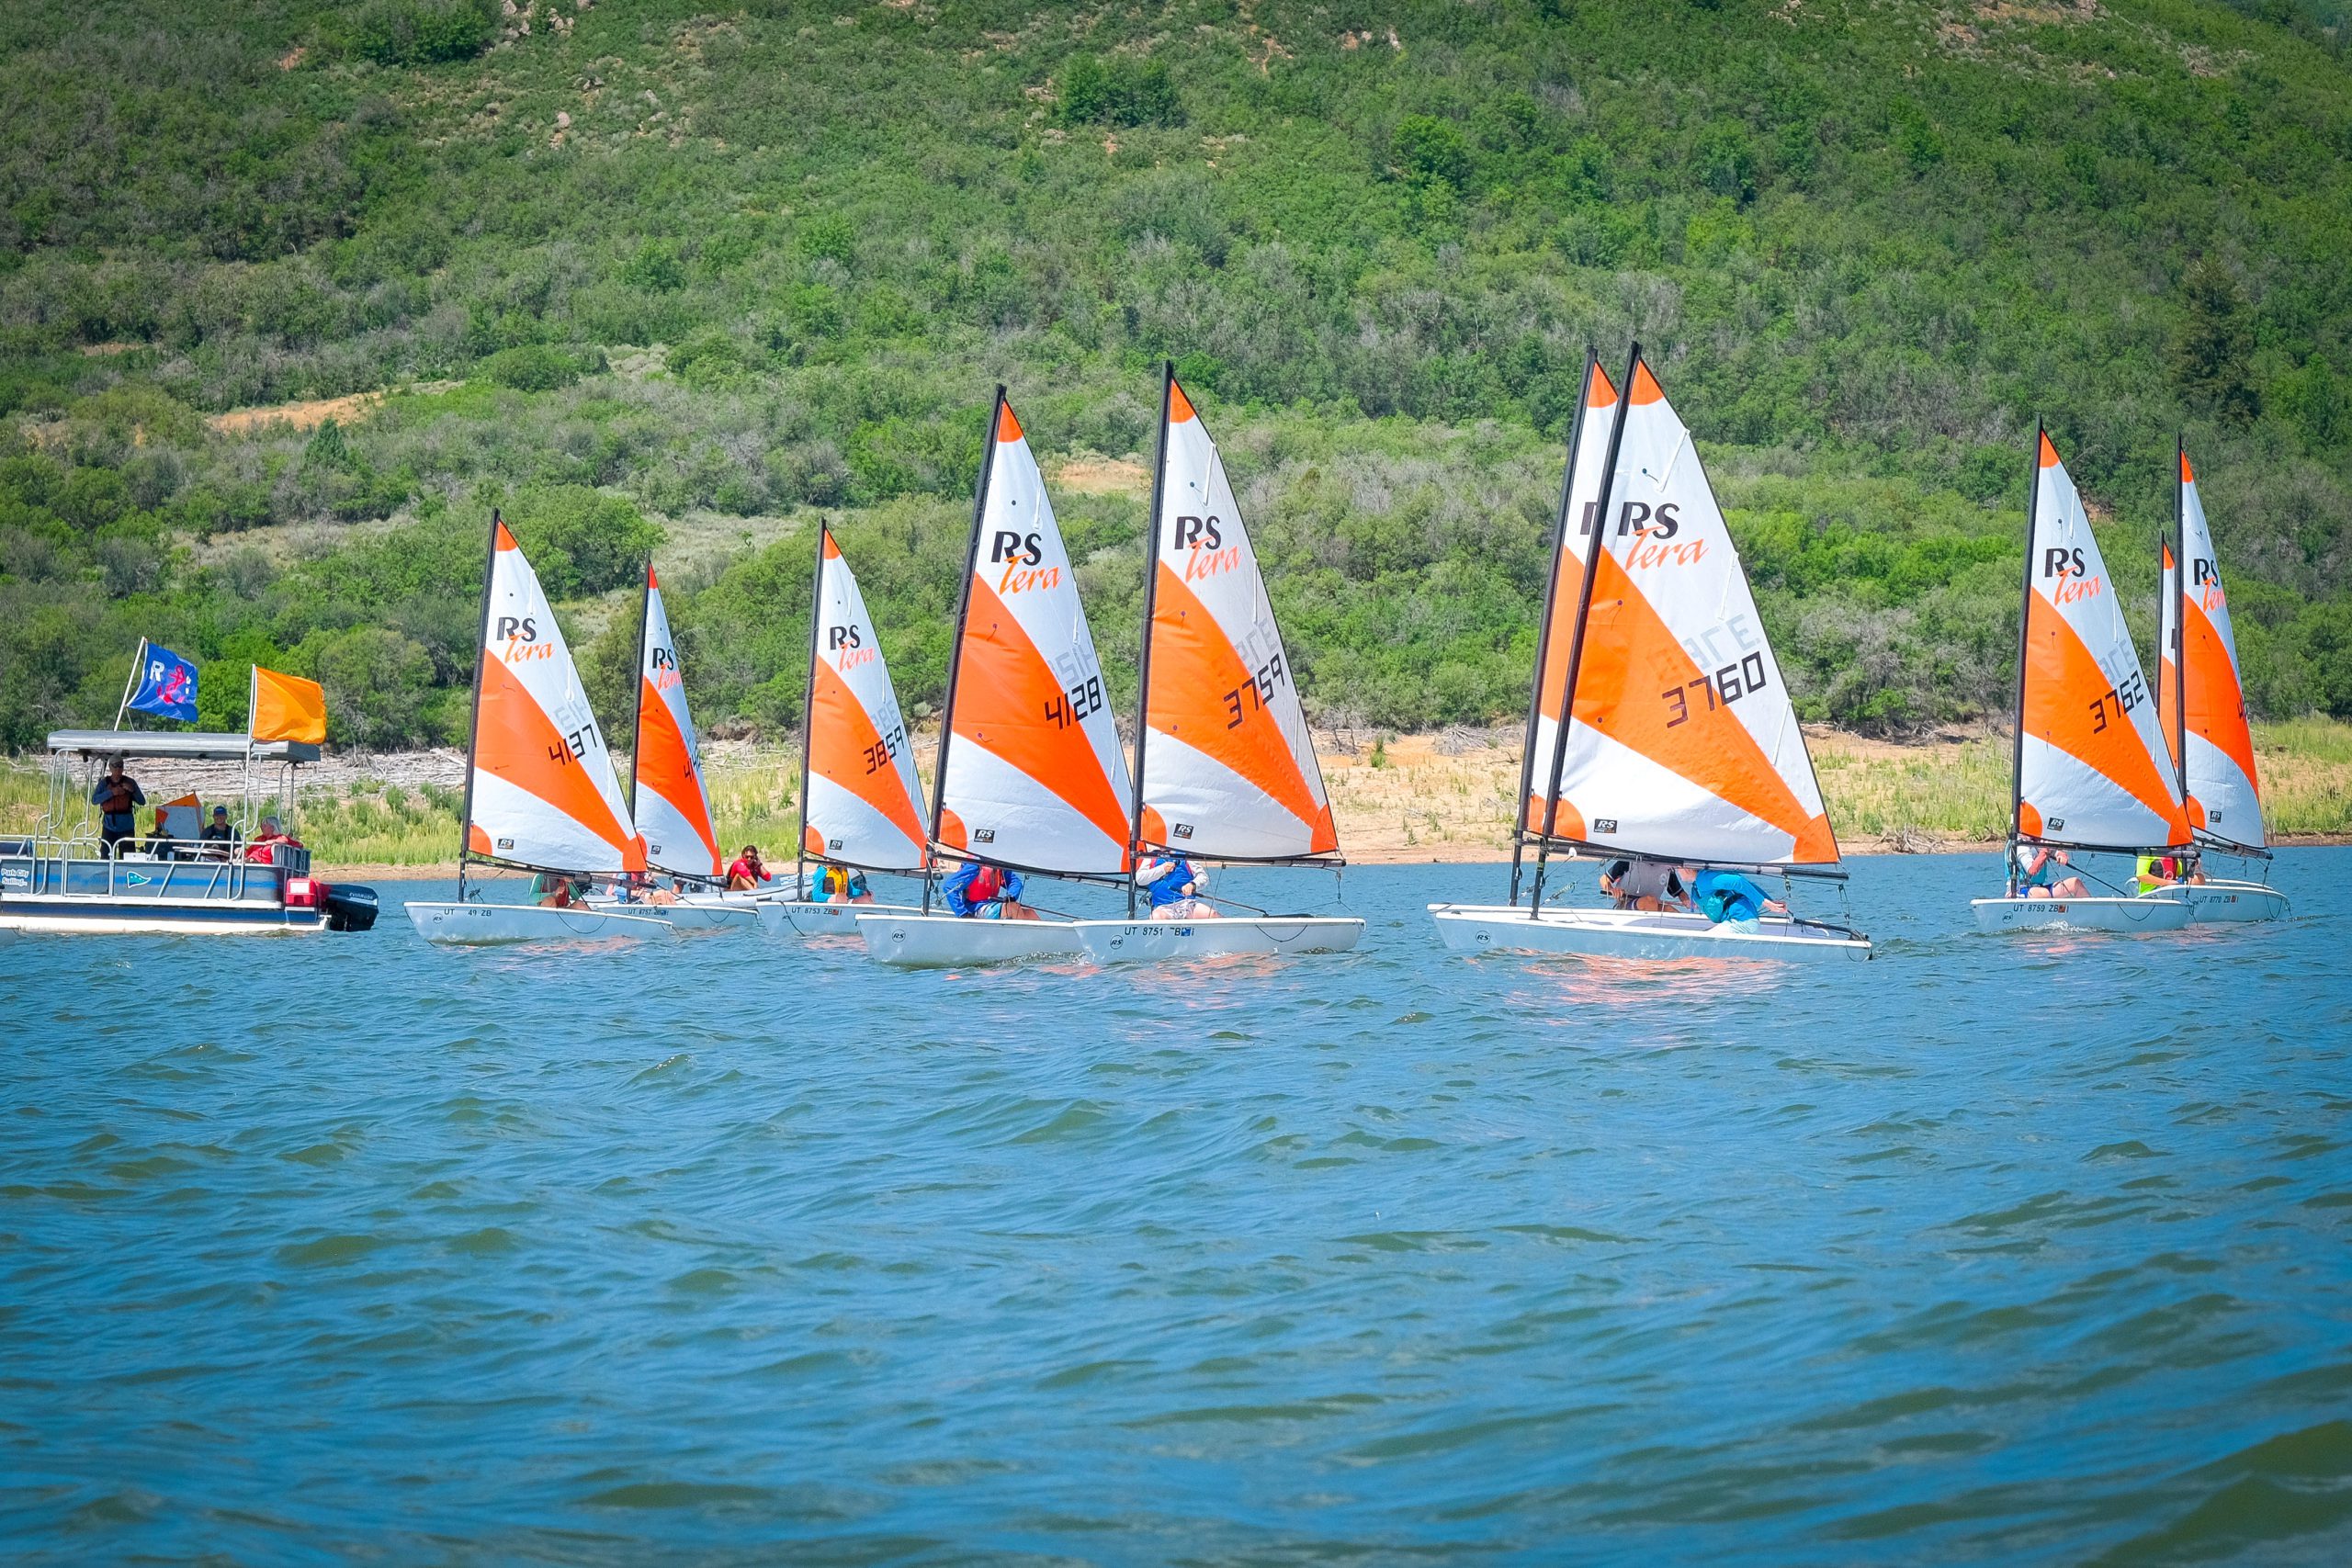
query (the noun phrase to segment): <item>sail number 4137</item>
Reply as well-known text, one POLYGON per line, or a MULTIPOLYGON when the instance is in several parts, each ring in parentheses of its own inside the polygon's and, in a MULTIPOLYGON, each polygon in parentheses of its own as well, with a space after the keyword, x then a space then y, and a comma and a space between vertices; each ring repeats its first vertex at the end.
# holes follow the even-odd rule
POLYGON ((1669 728, 1689 721, 1692 691, 1703 694, 1709 712, 1761 690, 1768 684, 1768 673, 1761 651, 1749 653, 1736 662, 1724 665, 1711 675, 1704 673, 1687 682, 1665 689, 1661 698, 1672 712, 1665 726, 1669 728))

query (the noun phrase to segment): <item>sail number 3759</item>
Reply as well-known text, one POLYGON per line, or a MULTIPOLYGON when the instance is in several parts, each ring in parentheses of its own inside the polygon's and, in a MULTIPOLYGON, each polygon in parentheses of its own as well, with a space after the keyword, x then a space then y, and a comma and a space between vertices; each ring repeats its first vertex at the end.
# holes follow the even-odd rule
POLYGON ((1250 680, 1227 693, 1224 699, 1228 712, 1227 729, 1238 728, 1243 723, 1248 711, 1265 707, 1272 701, 1278 685, 1285 681, 1287 675, 1281 652, 1276 651, 1254 671, 1250 680))
POLYGON ((1660 695, 1671 712, 1665 728, 1672 728, 1687 722, 1690 716, 1691 692, 1703 694, 1709 712, 1736 701, 1745 695, 1762 690, 1768 683, 1768 673, 1761 651, 1749 653, 1736 662, 1724 665, 1711 675, 1703 672, 1690 682, 1667 688, 1660 695))

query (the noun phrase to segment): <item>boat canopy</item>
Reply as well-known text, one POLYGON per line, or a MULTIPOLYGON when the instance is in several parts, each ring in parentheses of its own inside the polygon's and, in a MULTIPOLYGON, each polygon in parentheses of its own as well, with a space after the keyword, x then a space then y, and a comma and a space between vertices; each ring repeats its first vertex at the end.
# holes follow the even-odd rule
POLYGON ((297 763, 317 762, 322 750, 317 744, 285 740, 256 741, 243 734, 226 733, 66 729, 51 732, 48 742, 51 753, 196 761, 241 761, 250 759, 262 761, 297 763))

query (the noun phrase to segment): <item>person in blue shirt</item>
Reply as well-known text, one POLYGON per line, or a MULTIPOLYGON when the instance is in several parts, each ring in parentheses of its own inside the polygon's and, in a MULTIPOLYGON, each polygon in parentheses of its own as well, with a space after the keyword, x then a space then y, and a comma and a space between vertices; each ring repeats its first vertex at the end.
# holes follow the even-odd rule
POLYGON ((1205 879, 1189 861, 1181 857, 1146 857, 1138 863, 1135 874, 1137 885, 1145 890, 1153 919, 1197 919, 1216 918, 1216 909, 1199 896, 1205 879))
POLYGON ((1018 873, 979 862, 966 862, 941 885, 950 913, 957 918, 990 919, 1036 919, 1035 911, 1019 900, 1024 886, 1018 873))
POLYGON ((1693 887, 1699 908, 1712 922, 1754 929, 1765 912, 1786 914, 1786 903, 1768 898, 1755 883, 1736 872, 1710 869, 1698 872, 1693 887))
POLYGON ((852 868, 822 863, 815 874, 811 901, 821 903, 854 904, 871 904, 875 899, 863 872, 852 868))

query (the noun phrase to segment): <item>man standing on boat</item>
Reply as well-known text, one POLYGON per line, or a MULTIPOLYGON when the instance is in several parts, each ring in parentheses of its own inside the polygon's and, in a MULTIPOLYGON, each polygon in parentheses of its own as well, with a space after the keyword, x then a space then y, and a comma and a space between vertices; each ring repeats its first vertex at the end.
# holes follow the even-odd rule
POLYGON ((141 785, 124 772, 124 759, 118 754, 111 760, 107 776, 94 788, 90 802, 99 807, 102 812, 101 839, 106 855, 118 856, 121 843, 137 840, 136 808, 147 802, 141 785))

